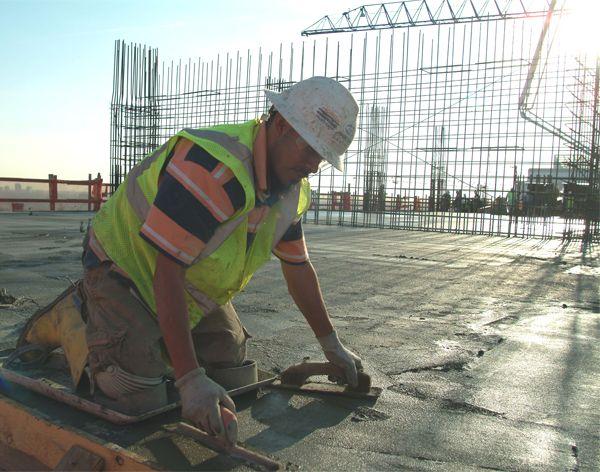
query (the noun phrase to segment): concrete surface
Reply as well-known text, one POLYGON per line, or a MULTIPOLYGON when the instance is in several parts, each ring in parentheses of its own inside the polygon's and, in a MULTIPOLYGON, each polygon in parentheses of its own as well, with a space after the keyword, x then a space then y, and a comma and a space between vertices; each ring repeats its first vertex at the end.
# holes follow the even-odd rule
MULTIPOLYGON (((331 315, 343 341, 360 355, 375 384, 385 389, 376 403, 337 398, 299 396, 277 391, 264 391, 258 399, 240 401, 240 438, 247 446, 264 451, 283 462, 289 470, 378 470, 461 471, 482 470, 523 471, 600 471, 600 265, 597 246, 582 248, 580 242, 542 241, 475 236, 306 225, 305 231, 311 258, 318 272, 331 315)), ((28 297, 44 305, 80 274, 81 230, 91 213, 0 214, 0 286, 16 297, 28 297)), ((262 368, 276 371, 307 357, 322 359, 317 343, 286 292, 276 259, 260 270, 245 292, 234 301, 241 318, 253 336, 248 356, 258 360, 262 368)), ((122 446, 150 457, 171 469, 245 469, 235 461, 208 455, 189 440, 164 434, 155 420, 138 429, 111 430, 122 446)), ((9 348, 35 305, 23 298, 19 307, 0 308, 0 349, 9 348)), ((99 436, 107 433, 106 426, 80 417, 78 426, 86 426, 99 436)), ((178 419, 169 415, 161 423, 178 419)))

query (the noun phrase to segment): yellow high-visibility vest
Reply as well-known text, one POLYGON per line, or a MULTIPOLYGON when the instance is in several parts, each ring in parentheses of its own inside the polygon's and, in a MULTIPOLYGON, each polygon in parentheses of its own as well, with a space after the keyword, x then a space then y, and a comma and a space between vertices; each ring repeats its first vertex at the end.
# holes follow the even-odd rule
POLYGON ((308 210, 310 203, 310 187, 306 179, 292 186, 271 209, 267 217, 257 230, 252 246, 247 249, 248 213, 255 207, 255 193, 252 149, 259 127, 259 120, 252 120, 243 124, 223 125, 202 129, 184 129, 134 167, 115 193, 98 212, 92 223, 94 234, 109 258, 131 278, 147 305, 156 314, 156 305, 153 288, 153 281, 158 251, 138 235, 157 193, 159 175, 178 139, 182 136, 200 146, 231 170, 240 183, 245 193, 245 205, 227 220, 221 223, 201 254, 194 260, 186 271, 185 291, 191 326, 195 325, 205 313, 231 300, 233 296, 245 287, 256 270, 270 259, 272 250, 292 223, 297 220, 308 210))

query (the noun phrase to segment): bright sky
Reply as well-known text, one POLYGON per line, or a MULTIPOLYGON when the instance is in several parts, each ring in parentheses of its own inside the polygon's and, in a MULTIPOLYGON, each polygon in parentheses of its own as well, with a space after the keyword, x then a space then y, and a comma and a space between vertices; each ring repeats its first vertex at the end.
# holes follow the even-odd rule
POLYGON ((110 115, 109 111, 112 88, 113 49, 116 38, 158 47, 160 60, 196 57, 211 58, 219 52, 276 47, 280 41, 287 42, 300 39, 300 32, 326 14, 336 16, 363 3, 355 0, 250 1, 234 0, 212 1, 190 0, 0 0, 0 177, 46 178, 49 173, 68 179, 82 179, 99 171, 108 181, 110 115))
MULTIPOLYGON (((211 59, 218 53, 277 48, 280 43, 301 40, 300 32, 326 14, 336 18, 344 11, 369 2, 358 0, 245 1, 240 0, 0 0, 0 176, 45 178, 50 172, 66 179, 80 179, 99 172, 108 180, 110 118, 109 113, 112 84, 114 40, 121 39, 158 48, 160 60, 196 57, 211 59)), ((582 34, 584 24, 592 22, 594 32, 600 7, 599 0, 567 0, 571 4, 582 4, 586 7, 564 27, 565 37, 599 51, 598 36, 582 34)))

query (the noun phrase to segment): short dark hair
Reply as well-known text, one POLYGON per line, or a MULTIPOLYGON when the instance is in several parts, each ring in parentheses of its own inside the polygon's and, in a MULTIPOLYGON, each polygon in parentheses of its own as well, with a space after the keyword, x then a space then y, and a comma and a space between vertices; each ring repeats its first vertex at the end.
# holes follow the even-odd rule
POLYGON ((267 116, 266 123, 267 129, 272 124, 278 112, 273 105, 272 105, 267 113, 267 116))

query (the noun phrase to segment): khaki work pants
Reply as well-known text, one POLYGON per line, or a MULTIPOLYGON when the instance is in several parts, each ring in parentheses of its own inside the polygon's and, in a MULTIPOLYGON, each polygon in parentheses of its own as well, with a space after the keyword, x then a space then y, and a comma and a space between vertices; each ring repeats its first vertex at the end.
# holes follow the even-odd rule
MULTIPOLYGON (((171 370, 157 319, 135 293, 130 282, 112 269, 112 263, 104 262, 97 267, 85 270, 82 288, 85 301, 86 335, 89 352, 88 360, 92 375, 104 370, 110 365, 116 365, 126 372, 143 377, 158 377, 171 374, 171 370)), ((207 315, 192 329, 192 337, 199 364, 207 369, 235 367, 242 365, 246 354, 246 341, 250 337, 241 323, 230 301, 207 315)))

